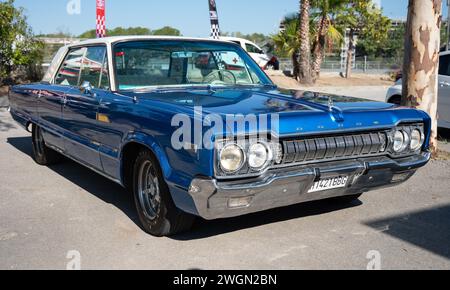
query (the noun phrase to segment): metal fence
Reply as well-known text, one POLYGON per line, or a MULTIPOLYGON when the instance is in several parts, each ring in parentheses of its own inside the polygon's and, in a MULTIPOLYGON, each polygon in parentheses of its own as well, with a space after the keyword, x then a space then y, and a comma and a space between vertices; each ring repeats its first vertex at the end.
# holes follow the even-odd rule
MULTIPOLYGON (((362 57, 363 58, 356 58, 356 60, 353 64, 353 70, 360 72, 373 73, 384 73, 394 71, 400 69, 402 64, 401 60, 395 59, 375 59, 375 60, 362 57)), ((340 59, 333 58, 324 60, 321 67, 322 71, 336 72, 340 72, 345 70, 345 65, 341 63, 340 59)), ((293 71, 292 59, 284 58, 283 59, 279 59, 280 63, 280 69, 284 71, 293 71)))

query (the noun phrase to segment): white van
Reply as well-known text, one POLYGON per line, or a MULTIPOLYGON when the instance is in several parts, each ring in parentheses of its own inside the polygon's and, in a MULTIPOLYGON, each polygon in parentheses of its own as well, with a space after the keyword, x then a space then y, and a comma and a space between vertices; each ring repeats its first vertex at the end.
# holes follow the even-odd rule
POLYGON ((241 46, 244 50, 248 52, 250 56, 254 59, 261 68, 265 70, 279 70, 279 62, 277 58, 264 52, 259 46, 252 42, 248 40, 242 38, 230 37, 220 37, 221 41, 222 40, 230 41, 236 43, 241 46))

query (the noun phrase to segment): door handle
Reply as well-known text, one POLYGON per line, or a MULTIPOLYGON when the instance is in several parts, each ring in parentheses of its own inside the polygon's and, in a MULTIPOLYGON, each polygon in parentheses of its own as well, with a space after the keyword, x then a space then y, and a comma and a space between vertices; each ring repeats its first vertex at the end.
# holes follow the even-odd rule
POLYGON ((441 87, 450 87, 450 83, 448 82, 444 82, 446 81, 442 82, 439 83, 441 87))

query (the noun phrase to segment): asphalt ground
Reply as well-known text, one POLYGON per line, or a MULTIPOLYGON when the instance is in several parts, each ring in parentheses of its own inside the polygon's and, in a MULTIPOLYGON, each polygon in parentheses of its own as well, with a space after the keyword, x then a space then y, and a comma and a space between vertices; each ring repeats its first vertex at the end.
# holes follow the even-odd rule
POLYGON ((71 161, 66 161, 53 167, 40 167, 33 161, 30 135, 13 122, 6 110, 0 108, 0 269, 65 269, 76 260, 81 269, 365 269, 374 265, 382 269, 450 269, 450 161, 433 161, 406 183, 396 187, 367 193, 358 201, 347 204, 331 200, 302 204, 230 219, 211 221, 198 220, 191 232, 169 238, 154 238, 140 230, 131 195, 114 183, 71 161))

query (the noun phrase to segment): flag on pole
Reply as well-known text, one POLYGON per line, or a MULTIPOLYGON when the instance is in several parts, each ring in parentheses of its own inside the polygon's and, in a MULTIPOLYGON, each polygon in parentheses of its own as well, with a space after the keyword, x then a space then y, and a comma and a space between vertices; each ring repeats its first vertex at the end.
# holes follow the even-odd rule
POLYGON ((218 17, 217 8, 215 0, 208 0, 209 2, 209 6, 211 25, 211 37, 214 39, 219 39, 220 35, 219 22, 218 17))
POLYGON ((106 36, 106 27, 105 8, 105 1, 107 0, 96 0, 96 34, 97 38, 101 38, 106 36))

